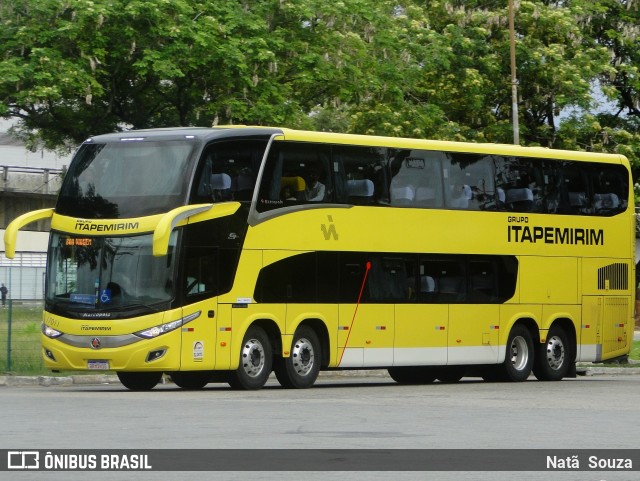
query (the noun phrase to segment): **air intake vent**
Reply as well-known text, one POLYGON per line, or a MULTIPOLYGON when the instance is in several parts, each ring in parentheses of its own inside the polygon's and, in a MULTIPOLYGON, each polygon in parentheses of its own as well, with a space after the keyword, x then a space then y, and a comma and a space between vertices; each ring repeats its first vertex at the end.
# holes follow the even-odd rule
POLYGON ((598 269, 598 290, 628 290, 628 265, 621 263, 615 263, 598 269))

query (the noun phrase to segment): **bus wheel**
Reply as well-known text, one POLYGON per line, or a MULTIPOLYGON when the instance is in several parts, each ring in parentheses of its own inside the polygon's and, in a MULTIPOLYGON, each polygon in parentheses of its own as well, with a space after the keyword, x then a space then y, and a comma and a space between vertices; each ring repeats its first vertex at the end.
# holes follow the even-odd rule
POLYGON ((570 346, 567 334, 561 327, 553 326, 548 333, 546 343, 540 345, 536 354, 536 359, 533 370, 534 374, 538 380, 545 381, 558 381, 567 375, 571 363, 570 346))
POLYGON ((388 373, 393 380, 399 384, 412 385, 425 384, 429 384, 435 381, 437 373, 433 368, 427 367, 406 367, 394 367, 388 368, 388 373))
POLYGON ((137 391, 144 391, 153 389, 162 378, 162 372, 117 372, 117 375, 121 383, 130 390, 137 391))
POLYGON ((240 364, 238 368, 230 374, 229 381, 230 386, 235 389, 254 390, 262 388, 266 382, 272 370, 272 364, 273 360, 272 349, 268 338, 264 330, 261 327, 251 326, 247 332, 244 338, 240 355, 240 364))
POLYGON ((182 372, 172 372, 170 375, 173 382, 180 388, 190 390, 196 390, 201 389, 210 382, 212 376, 210 371, 184 371, 182 372))
POLYGON ((321 354, 321 349, 319 340, 314 330, 306 326, 300 326, 295 332, 290 350, 290 357, 286 358, 278 358, 274 368, 276 376, 281 385, 286 388, 309 388, 314 384, 318 376, 320 370, 321 354))
POLYGON ((527 380, 532 370, 534 357, 533 343, 530 331, 522 325, 515 325, 512 329, 509 336, 507 344, 507 350, 504 362, 500 369, 500 377, 508 381, 519 382, 527 380))
POLYGON ((443 383, 456 383, 464 377, 465 373, 465 368, 456 366, 442 368, 438 373, 436 378, 443 383))

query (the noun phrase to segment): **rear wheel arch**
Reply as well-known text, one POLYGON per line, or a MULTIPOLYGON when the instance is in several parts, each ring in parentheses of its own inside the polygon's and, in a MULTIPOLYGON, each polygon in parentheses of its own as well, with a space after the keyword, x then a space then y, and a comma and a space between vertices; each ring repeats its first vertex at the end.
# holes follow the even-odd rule
MULTIPOLYGON (((280 329, 278 325, 273 319, 265 318, 256 318, 247 323, 245 329, 239 332, 234 326, 234 340, 232 342, 233 348, 233 352, 238 352, 241 348, 246 333, 254 327, 258 327, 263 330, 268 338, 271 347, 274 353, 278 353, 282 351, 282 339, 280 329), (241 334, 236 333, 241 332, 241 334)), ((239 363, 239 359, 236 355, 232 355, 231 365, 230 369, 233 370, 237 368, 239 363)))
POLYGON ((562 317, 554 320, 549 327, 549 331, 554 327, 563 329, 567 336, 572 350, 572 356, 571 361, 575 361, 577 352, 577 335, 576 331, 575 324, 571 319, 562 317))
MULTIPOLYGON (((535 348, 540 341, 540 328, 538 322, 534 319, 530 317, 521 317, 516 319, 510 324, 508 330, 501 325, 499 330, 503 331, 501 335, 502 341, 500 345, 506 345, 509 337, 513 329, 517 326, 521 326, 527 329, 529 332, 535 348), (502 338, 503 334, 505 338, 502 338)), ((505 360, 502 358, 501 362, 505 360)))

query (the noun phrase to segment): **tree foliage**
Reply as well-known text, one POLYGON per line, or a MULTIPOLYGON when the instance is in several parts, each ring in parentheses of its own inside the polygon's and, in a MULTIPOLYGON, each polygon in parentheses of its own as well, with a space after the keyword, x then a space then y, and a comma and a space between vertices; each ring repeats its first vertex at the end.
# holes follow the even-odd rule
MULTIPOLYGON (((507 0, 335 0, 152 0, 0 0, 0 116, 21 118, 19 132, 32 143, 43 142, 49 147, 75 145, 90 135, 120 129, 186 125, 255 124, 390 135, 508 143, 512 141, 508 15, 507 0)), ((522 144, 623 153, 640 166, 640 0, 516 0, 516 47, 521 138, 522 144), (607 109, 597 109, 597 103, 609 105, 607 109)))

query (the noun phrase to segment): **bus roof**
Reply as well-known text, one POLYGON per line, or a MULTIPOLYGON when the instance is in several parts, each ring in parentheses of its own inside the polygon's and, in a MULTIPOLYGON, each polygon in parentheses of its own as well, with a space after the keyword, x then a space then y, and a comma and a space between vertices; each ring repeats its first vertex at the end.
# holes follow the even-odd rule
POLYGON ((225 127, 183 127, 150 129, 134 130, 104 134, 93 136, 86 140, 85 143, 102 143, 121 142, 137 140, 174 140, 190 138, 202 141, 206 141, 220 137, 239 136, 255 136, 257 135, 268 136, 275 134, 282 134, 282 129, 267 127, 223 126, 225 127))
POLYGON ((455 141, 432 140, 350 134, 342 134, 282 129, 286 140, 293 141, 299 141, 357 145, 410 149, 437 150, 452 152, 490 154, 573 160, 601 161, 613 163, 627 162, 626 157, 620 154, 595 153, 591 152, 563 150, 540 147, 526 147, 509 144, 461 142, 455 141))
POLYGON ((187 127, 135 130, 99 135, 89 138, 86 143, 118 142, 136 140, 173 140, 191 138, 204 142, 219 138, 232 137, 283 135, 283 140, 291 141, 395 148, 429 150, 438 150, 452 152, 490 154, 513 156, 592 161, 597 160, 601 162, 629 164, 627 158, 620 154, 611 154, 551 149, 542 147, 526 147, 508 144, 488 143, 479 143, 378 136, 308 131, 274 127, 229 125, 216 127, 187 127))

